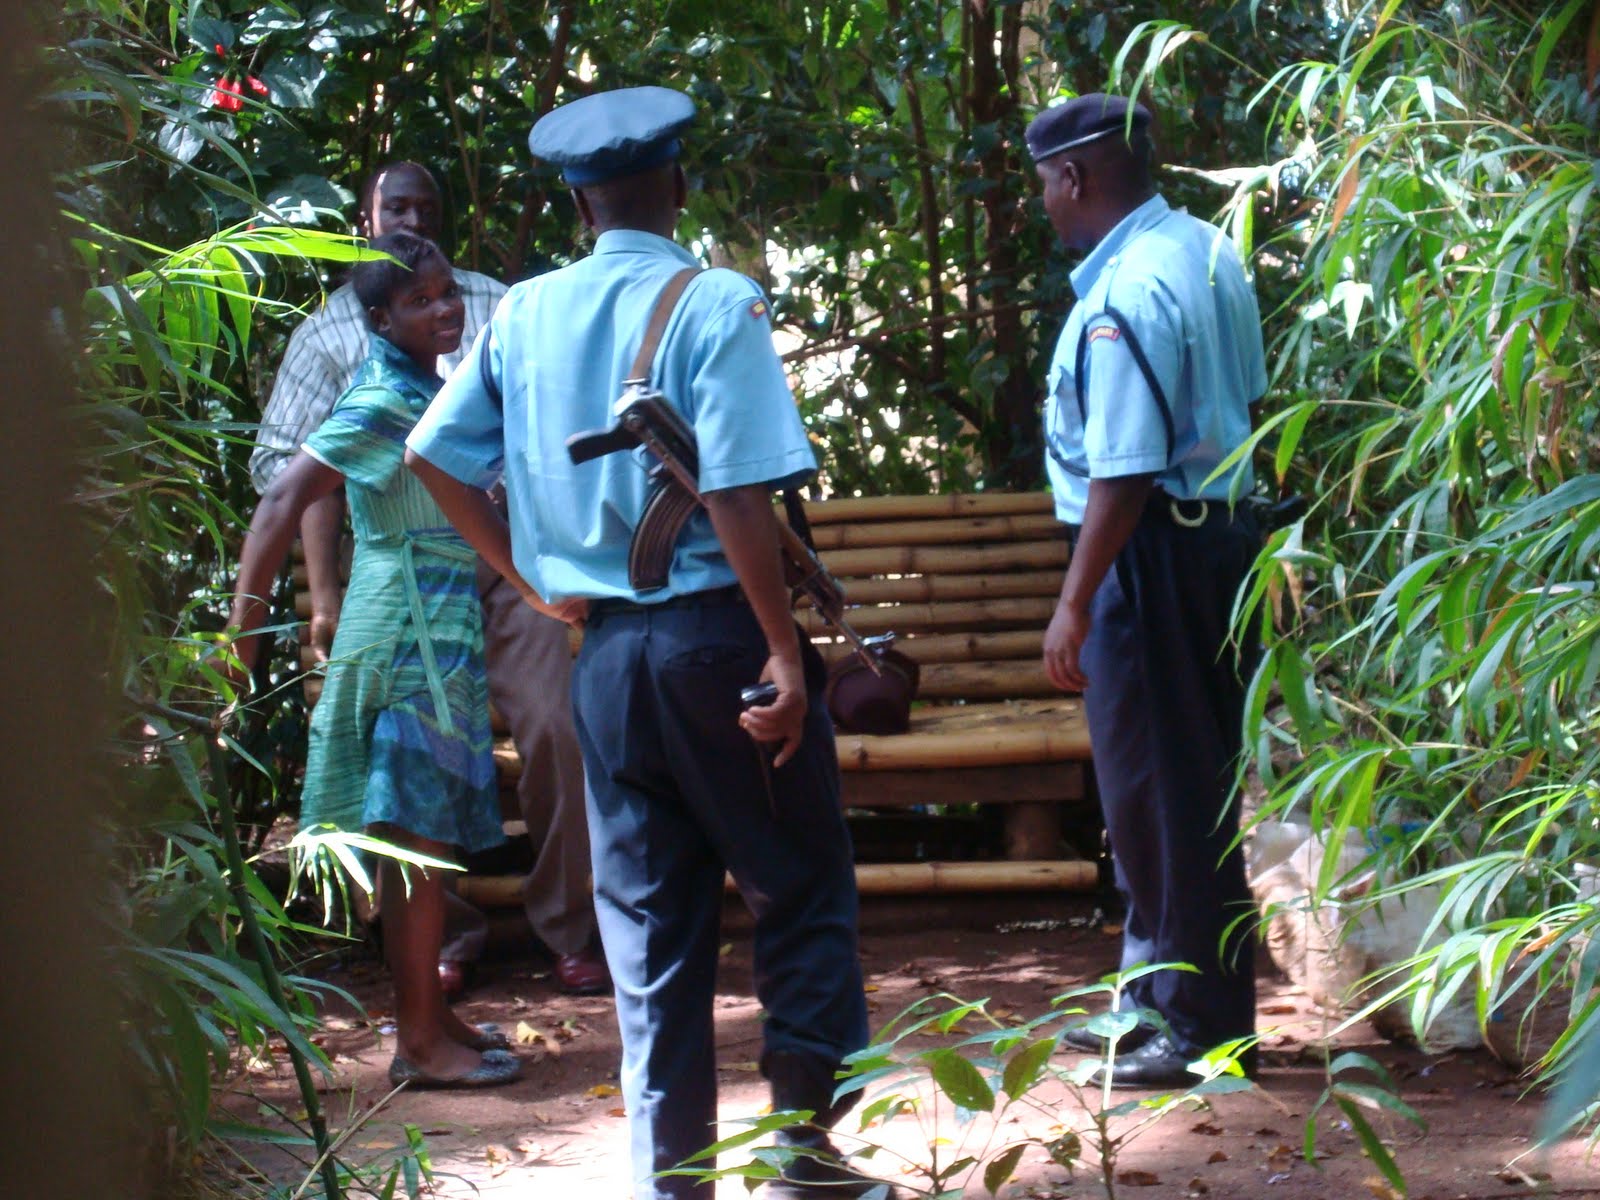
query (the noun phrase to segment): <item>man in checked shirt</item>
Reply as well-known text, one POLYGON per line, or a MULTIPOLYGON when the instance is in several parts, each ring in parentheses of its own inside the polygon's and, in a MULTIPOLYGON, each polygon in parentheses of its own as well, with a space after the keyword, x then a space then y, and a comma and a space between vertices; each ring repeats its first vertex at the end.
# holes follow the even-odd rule
MULTIPOLYGON (((586 994, 607 990, 611 983, 596 943, 582 770, 568 698, 571 660, 566 626, 536 612, 480 561, 478 581, 483 610, 489 686, 492 702, 509 724, 523 767, 516 791, 536 860, 524 887, 525 909, 534 932, 556 956, 555 975, 563 991, 586 994)), ((365 313, 349 284, 331 291, 323 307, 294 329, 264 412, 250 466, 253 484, 262 493, 325 418, 366 356, 370 331, 365 313)), ((440 190, 431 172, 416 163, 402 162, 383 165, 367 181, 360 194, 359 232, 368 238, 403 230, 437 241, 442 219, 440 190)), ((343 496, 337 492, 309 508, 300 527, 312 597, 311 642, 319 661, 326 659, 338 621, 340 598, 338 548, 343 521, 343 496)), ((452 895, 439 970, 448 995, 460 992, 468 968, 483 951, 487 923, 480 912, 452 895)), ((441 374, 452 372, 507 289, 489 277, 457 267, 454 272, 466 308, 461 350, 439 358, 441 374)))

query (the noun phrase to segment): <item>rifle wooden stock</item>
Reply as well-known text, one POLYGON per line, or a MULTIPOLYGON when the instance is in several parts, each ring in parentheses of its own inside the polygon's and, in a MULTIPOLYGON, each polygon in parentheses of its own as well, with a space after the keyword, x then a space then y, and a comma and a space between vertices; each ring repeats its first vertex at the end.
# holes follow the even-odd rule
MULTIPOLYGON (((617 411, 618 424, 611 429, 577 434, 567 440, 567 450, 575 463, 642 444, 658 462, 651 474, 657 485, 634 532, 629 551, 629 584, 643 593, 666 585, 678 536, 695 509, 706 503, 697 486, 698 460, 693 431, 660 393, 641 385, 631 385, 617 411)), ((850 643, 865 665, 877 675, 882 669, 877 657, 844 617, 844 596, 837 582, 787 520, 774 516, 788 585, 808 597, 815 612, 850 643)))

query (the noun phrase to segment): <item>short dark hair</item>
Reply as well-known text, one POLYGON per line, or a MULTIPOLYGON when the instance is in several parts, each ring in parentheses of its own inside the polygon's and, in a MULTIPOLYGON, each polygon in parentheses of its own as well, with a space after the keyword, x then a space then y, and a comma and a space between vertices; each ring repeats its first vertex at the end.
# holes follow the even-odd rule
POLYGON ((402 231, 381 236, 368 243, 368 248, 385 253, 389 258, 365 260, 357 263, 351 273, 350 282, 363 307, 368 310, 386 306, 396 290, 408 282, 420 265, 433 255, 444 257, 442 250, 432 241, 412 233, 402 231))
POLYGON ((411 160, 399 160, 381 164, 367 175, 360 185, 358 197, 357 219, 364 223, 369 219, 378 184, 385 176, 401 170, 415 171, 429 180, 436 191, 440 191, 438 180, 430 169, 422 164, 411 160))
POLYGON ((679 165, 674 161, 637 172, 633 172, 597 183, 579 187, 597 220, 603 224, 636 227, 649 223, 667 206, 672 205, 673 183, 679 165))

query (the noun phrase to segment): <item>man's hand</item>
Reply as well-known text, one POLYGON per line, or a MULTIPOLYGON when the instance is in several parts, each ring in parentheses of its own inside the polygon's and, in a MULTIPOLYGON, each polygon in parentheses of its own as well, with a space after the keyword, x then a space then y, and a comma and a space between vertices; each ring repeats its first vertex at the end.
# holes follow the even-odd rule
POLYGON ((740 725, 756 741, 765 744, 780 744, 773 766, 782 766, 797 752, 801 744, 808 703, 803 665, 797 653, 794 657, 774 655, 767 660, 760 677, 761 681, 774 683, 778 690, 777 698, 770 704, 747 709, 740 715, 740 725))
POLYGON ((1080 652, 1091 630, 1090 606, 1098 589, 1140 522, 1154 485, 1152 474, 1091 479, 1082 527, 1072 553, 1058 602, 1043 643, 1043 664, 1049 681, 1062 691, 1083 691, 1089 684, 1080 667, 1080 652))
POLYGON ((1080 668, 1080 652, 1091 628, 1091 618, 1087 609, 1080 609, 1063 599, 1057 606, 1044 638, 1043 651, 1043 663, 1047 676, 1052 684, 1063 691, 1081 692, 1090 684, 1080 668))

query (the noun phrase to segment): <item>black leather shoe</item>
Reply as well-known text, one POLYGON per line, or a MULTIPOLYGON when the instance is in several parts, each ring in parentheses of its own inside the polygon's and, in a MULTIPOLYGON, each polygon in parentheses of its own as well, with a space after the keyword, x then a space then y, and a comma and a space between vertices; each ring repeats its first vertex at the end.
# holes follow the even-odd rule
MULTIPOLYGON (((1107 1051, 1109 1040, 1081 1025, 1064 1030, 1060 1038, 1061 1044, 1071 1049, 1098 1057, 1103 1057, 1107 1051)), ((1158 1031, 1151 1025, 1138 1024, 1118 1039, 1116 1048, 1119 1058, 1143 1047, 1158 1031)))
MULTIPOLYGON (((1201 1054, 1180 1048, 1167 1033, 1155 1033, 1136 1050, 1117 1055, 1110 1064, 1110 1082, 1113 1087, 1152 1089, 1159 1088, 1187 1088, 1201 1082, 1202 1077, 1188 1069, 1188 1064, 1199 1059, 1201 1054)), ((1107 1068, 1102 1066, 1095 1076, 1095 1081, 1099 1082, 1107 1068)))
POLYGON ((798 1156, 782 1167, 778 1178, 767 1183, 759 1194, 762 1200, 826 1200, 831 1197, 848 1198, 881 1197, 885 1200, 904 1200, 904 1193, 886 1182, 854 1171, 839 1158, 830 1143, 825 1143, 820 1157, 798 1156))

